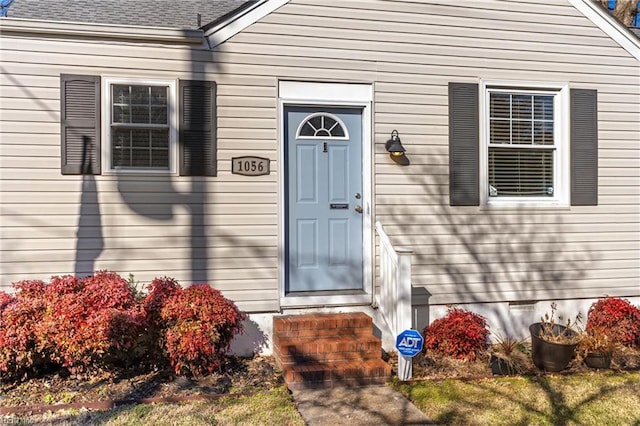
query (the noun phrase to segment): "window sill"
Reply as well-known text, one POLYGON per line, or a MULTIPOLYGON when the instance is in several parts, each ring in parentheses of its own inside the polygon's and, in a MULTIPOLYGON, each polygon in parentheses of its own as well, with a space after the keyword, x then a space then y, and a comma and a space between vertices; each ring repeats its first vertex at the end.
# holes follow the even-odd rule
POLYGON ((169 170, 164 171, 160 170, 129 169, 118 169, 114 170, 105 170, 102 174, 106 176, 178 176, 177 172, 169 170))
POLYGON ((570 211, 571 207, 568 203, 564 203, 557 201, 541 203, 542 202, 529 202, 504 201, 500 202, 485 202, 480 205, 480 211, 493 211, 498 210, 502 211, 509 210, 535 210, 539 211, 544 210, 554 211, 565 210, 570 211))

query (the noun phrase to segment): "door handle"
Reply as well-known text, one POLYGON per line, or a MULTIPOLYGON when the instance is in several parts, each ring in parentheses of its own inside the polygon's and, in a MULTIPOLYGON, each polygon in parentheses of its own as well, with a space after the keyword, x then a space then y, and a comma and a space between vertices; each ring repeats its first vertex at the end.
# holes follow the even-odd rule
POLYGON ((356 205, 355 207, 355 211, 358 213, 362 213, 363 211, 363 209, 361 205, 356 205))

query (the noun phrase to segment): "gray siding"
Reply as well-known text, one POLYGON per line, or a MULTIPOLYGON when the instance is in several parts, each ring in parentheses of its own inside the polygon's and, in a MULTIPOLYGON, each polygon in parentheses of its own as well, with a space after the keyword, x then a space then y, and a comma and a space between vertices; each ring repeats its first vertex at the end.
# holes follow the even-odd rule
POLYGON ((6 290, 11 282, 24 279, 46 279, 53 274, 86 273, 99 269, 114 270, 127 277, 130 272, 142 283, 147 283, 155 276, 173 276, 183 284, 208 281, 248 312, 271 311, 278 309, 277 226, 277 175, 275 131, 275 79, 216 73, 215 56, 203 49, 184 46, 133 45, 124 43, 25 38, 3 32, 0 114, 2 130, 2 147, 0 154, 2 185, 0 268, 0 287, 6 290), (205 79, 218 81, 218 178, 107 176, 63 176, 60 172, 60 124, 59 77, 61 73, 158 79, 205 79), (230 174, 230 158, 240 155, 258 155, 275 160, 271 176, 248 178, 230 174))
POLYGON ((156 275, 170 275, 185 283, 203 276, 248 311, 275 310, 278 306, 278 200, 277 79, 374 83, 374 212, 396 244, 414 247, 413 285, 427 287, 433 303, 543 299, 551 297, 594 297, 604 295, 638 295, 640 252, 640 80, 636 60, 565 1, 492 1, 470 2, 294 0, 210 52, 189 47, 28 38, 2 34, 0 88, 2 206, 0 283, 76 272, 78 265, 113 270, 146 282, 156 275), (598 90, 599 136, 599 205, 555 210, 496 210, 448 206, 448 110, 447 85, 450 81, 477 82, 478 78, 546 82, 568 82, 574 87, 598 90), (59 174, 59 73, 130 77, 210 79, 218 83, 218 177, 210 178, 137 179, 96 176, 92 191, 82 191, 83 178, 59 174), (257 155, 273 159, 271 176, 248 178, 230 174, 230 158, 240 155, 257 155), (398 129, 412 165, 406 168, 392 163, 383 147, 392 129, 398 129), (193 236, 190 201, 203 205, 200 234, 193 236), (99 210, 82 212, 83 194, 98 202, 99 210), (77 259, 78 247, 89 257, 77 259))

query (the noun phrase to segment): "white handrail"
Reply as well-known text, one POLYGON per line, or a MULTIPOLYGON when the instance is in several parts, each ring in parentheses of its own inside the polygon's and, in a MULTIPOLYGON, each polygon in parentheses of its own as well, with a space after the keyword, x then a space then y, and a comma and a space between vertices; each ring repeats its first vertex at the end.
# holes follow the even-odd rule
MULTIPOLYGON (((394 247, 380 222, 376 222, 375 227, 380 243, 380 266, 379 281, 380 291, 375 294, 374 302, 379 308, 394 336, 398 335, 403 331, 412 328, 411 281, 411 257, 414 250, 407 248, 394 247)), ((400 380, 407 380, 411 378, 412 372, 411 358, 398 355, 398 375, 400 380)))

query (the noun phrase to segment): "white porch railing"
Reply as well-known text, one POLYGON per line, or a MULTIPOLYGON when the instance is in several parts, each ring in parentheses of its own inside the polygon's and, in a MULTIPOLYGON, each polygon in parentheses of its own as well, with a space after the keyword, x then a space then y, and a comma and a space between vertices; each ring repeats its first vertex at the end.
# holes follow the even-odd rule
MULTIPOLYGON (((398 247, 394 248, 381 223, 376 221, 375 228, 380 240, 380 263, 378 283, 380 287, 374 298, 374 303, 380 310, 395 337, 403 331, 412 328, 412 306, 411 261, 412 249, 398 247)), ((412 375, 412 367, 411 358, 398 355, 398 376, 400 380, 409 380, 412 375)))

